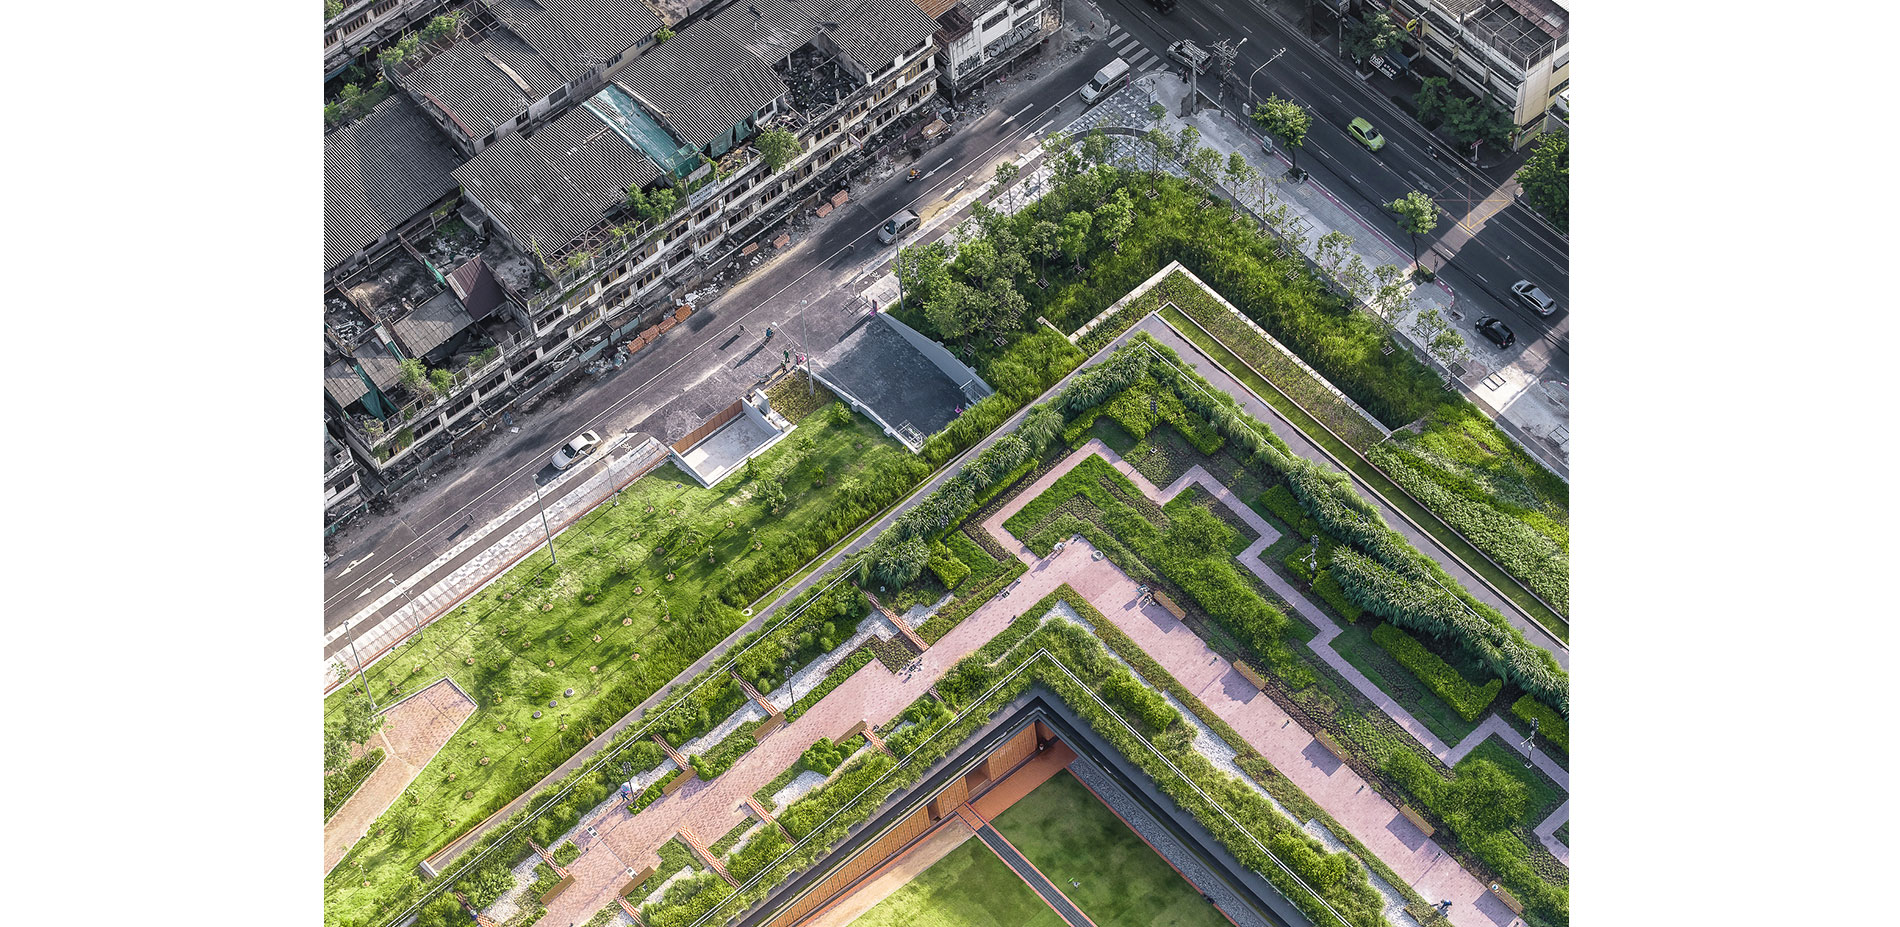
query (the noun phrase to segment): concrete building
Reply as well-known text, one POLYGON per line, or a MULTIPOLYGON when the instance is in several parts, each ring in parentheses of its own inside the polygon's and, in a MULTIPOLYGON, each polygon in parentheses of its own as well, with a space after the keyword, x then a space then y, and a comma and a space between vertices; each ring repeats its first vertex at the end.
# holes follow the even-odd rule
POLYGON ((1568 10, 1556 0, 1392 0, 1390 16, 1416 36, 1423 55, 1473 95, 1491 100, 1509 113, 1517 129, 1513 142, 1518 148, 1559 123, 1552 115, 1553 107, 1567 111, 1567 103, 1560 99, 1569 89, 1568 10))
POLYGON ((939 52, 938 66, 947 92, 952 98, 973 88, 1059 30, 1062 24, 1060 0, 920 0, 921 7, 940 25, 935 37, 939 52))
POLYGON ((339 75, 361 53, 385 43, 434 16, 453 8, 459 0, 349 0, 336 15, 328 18, 324 25, 324 60, 326 80, 339 75))

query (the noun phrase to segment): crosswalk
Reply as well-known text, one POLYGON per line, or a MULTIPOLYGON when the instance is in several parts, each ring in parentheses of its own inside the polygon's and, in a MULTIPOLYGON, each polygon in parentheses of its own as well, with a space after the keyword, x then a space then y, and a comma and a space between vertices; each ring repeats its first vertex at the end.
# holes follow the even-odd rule
POLYGON ((1164 65, 1163 56, 1151 50, 1134 38, 1132 34, 1122 29, 1118 24, 1110 23, 1108 43, 1116 51, 1118 55, 1128 62, 1132 70, 1138 73, 1144 73, 1164 65))

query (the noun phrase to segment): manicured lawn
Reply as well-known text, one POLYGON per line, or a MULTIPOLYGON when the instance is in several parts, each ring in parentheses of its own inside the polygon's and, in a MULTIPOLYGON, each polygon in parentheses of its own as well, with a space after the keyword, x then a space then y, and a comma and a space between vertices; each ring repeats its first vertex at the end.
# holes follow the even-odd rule
POLYGON ((979 839, 971 838, 898 890, 850 923, 852 927, 1065 927, 1063 920, 1049 907, 979 839))
MULTIPOLYGON (((755 481, 738 474, 709 491, 668 463, 622 491, 617 505, 600 507, 554 538, 558 568, 542 547, 468 603, 445 616, 366 672, 369 687, 381 705, 448 675, 480 703, 457 735, 415 780, 419 822, 406 843, 374 832, 350 851, 326 886, 326 922, 356 919, 381 909, 388 894, 426 856, 513 799, 642 699, 656 691, 744 622, 735 592, 763 591, 850 530, 878 499, 894 499, 928 469, 861 415, 837 422, 823 408, 806 417, 792 436, 756 460, 757 470, 781 478, 788 502, 776 515, 750 500, 755 481), (860 484, 874 480, 905 483, 870 493, 860 484)), ((345 698, 362 698, 353 683, 325 699, 326 722, 337 717, 345 698)))
POLYGON ((1065 772, 1051 779, 993 820, 993 825, 1099 927, 1226 927, 1228 921, 1077 779, 1065 772))

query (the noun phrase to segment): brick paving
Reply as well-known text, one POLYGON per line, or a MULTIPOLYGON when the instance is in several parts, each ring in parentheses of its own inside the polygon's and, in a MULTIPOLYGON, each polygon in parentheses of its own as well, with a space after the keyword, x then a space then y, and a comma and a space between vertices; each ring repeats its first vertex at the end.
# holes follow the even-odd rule
POLYGON ((385 711, 386 724, 376 736, 386 758, 326 825, 324 833, 324 867, 327 874, 397 798, 475 710, 476 704, 445 678, 385 711))

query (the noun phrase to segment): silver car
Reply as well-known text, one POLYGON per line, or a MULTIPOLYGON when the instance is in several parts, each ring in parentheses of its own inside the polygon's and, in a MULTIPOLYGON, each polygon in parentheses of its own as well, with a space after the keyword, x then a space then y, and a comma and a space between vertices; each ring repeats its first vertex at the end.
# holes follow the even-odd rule
POLYGON ((595 431, 585 431, 570 440, 554 453, 550 462, 555 469, 564 470, 577 460, 593 452, 600 446, 601 438, 595 431))
POLYGON ((1535 284, 1527 280, 1521 280, 1511 285, 1511 289, 1521 302, 1540 316, 1550 316, 1557 310, 1556 302, 1535 284))

